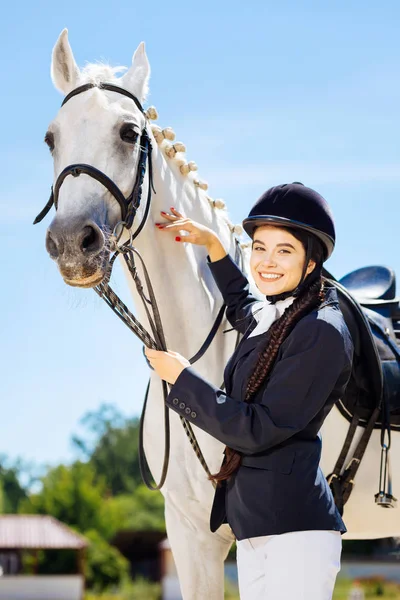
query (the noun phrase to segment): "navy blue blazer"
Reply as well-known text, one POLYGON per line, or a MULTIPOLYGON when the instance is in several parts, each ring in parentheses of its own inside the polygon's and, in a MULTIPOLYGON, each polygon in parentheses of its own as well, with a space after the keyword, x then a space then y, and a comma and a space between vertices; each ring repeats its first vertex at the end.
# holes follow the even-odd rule
POLYGON ((256 298, 250 294, 248 280, 230 257, 208 264, 227 305, 227 319, 245 335, 224 369, 225 392, 208 382, 191 367, 185 368, 172 387, 167 399, 167 405, 188 420, 225 444, 241 452, 243 456, 240 468, 231 478, 217 486, 209 526, 213 532, 224 522, 228 522, 238 540, 252 537, 304 530, 333 530, 345 532, 346 528, 335 505, 331 491, 319 466, 321 451, 320 427, 334 404, 343 394, 351 373, 353 346, 350 335, 339 307, 336 292, 333 288, 326 288, 325 300, 318 310, 312 311, 298 322, 281 346, 274 367, 250 404, 244 402, 247 380, 255 364, 266 333, 248 338, 257 323, 251 310, 256 298))

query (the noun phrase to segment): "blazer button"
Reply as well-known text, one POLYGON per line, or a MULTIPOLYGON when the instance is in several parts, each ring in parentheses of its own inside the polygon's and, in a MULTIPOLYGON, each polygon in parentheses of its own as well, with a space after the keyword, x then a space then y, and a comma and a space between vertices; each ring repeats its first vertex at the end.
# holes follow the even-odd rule
POLYGON ((179 408, 183 410, 186 406, 187 405, 183 402, 182 402, 179 404, 179 408))
POLYGON ((196 418, 197 417, 197 413, 193 411, 192 413, 191 411, 191 416, 192 418, 196 418))
POLYGON ((185 413, 189 415, 191 413, 191 409, 190 407, 186 407, 185 409, 185 413))
POLYGON ((173 398, 172 402, 174 405, 178 405, 179 400, 177 399, 179 398, 173 398))

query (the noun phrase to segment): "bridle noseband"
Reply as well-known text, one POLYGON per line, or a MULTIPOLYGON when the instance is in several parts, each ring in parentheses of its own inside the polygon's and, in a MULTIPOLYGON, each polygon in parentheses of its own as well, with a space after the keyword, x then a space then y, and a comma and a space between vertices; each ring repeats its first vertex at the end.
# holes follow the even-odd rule
MULTIPOLYGON (((82 163, 72 164, 63 169, 51 190, 50 198, 44 208, 34 220, 34 224, 39 223, 47 214, 53 205, 58 208, 59 191, 63 182, 69 174, 76 178, 81 174, 88 175, 103 185, 117 201, 121 210, 121 220, 127 229, 131 228, 141 201, 142 189, 146 168, 146 162, 148 158, 149 178, 149 185, 148 196, 144 216, 138 228, 131 237, 133 241, 144 227, 149 212, 151 196, 151 192, 155 192, 153 185, 151 153, 151 143, 145 126, 141 132, 140 143, 140 150, 138 162, 136 179, 131 194, 126 198, 119 188, 105 173, 90 165, 82 163)), ((95 84, 89 83, 78 87, 70 92, 64 99, 61 106, 65 105, 71 98, 92 88, 97 88, 118 93, 130 98, 145 117, 146 115, 141 104, 137 98, 128 91, 113 84, 103 83, 95 84)))

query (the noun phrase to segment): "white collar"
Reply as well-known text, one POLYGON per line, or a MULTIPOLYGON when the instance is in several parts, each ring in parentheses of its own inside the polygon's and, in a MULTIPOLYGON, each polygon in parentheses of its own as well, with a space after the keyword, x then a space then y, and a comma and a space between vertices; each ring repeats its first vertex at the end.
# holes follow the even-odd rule
POLYGON ((291 296, 283 300, 278 301, 274 304, 273 304, 267 300, 255 303, 252 309, 253 316, 257 321, 257 325, 248 337, 253 337, 259 335, 268 331, 273 322, 283 315, 285 311, 293 302, 295 298, 291 296))

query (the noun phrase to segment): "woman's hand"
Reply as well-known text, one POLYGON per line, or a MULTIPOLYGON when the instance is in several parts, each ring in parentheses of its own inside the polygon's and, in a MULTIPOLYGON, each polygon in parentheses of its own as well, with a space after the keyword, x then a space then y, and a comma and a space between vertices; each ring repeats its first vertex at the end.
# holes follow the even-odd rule
POLYGON ((166 231, 177 232, 184 231, 189 234, 182 237, 176 237, 176 241, 187 242, 198 245, 210 246, 214 243, 219 240, 216 234, 209 228, 185 217, 175 209, 171 207, 171 213, 168 213, 161 211, 161 214, 169 223, 157 223, 155 224, 160 231, 166 231))
POLYGON ((147 358, 152 368, 154 369, 161 379, 171 384, 174 384, 180 374, 186 367, 190 366, 190 362, 179 354, 170 350, 166 351, 167 352, 154 350, 146 347, 145 352, 147 358))
POLYGON ((175 236, 175 241, 180 242, 188 242, 197 245, 202 245, 206 247, 211 261, 213 262, 224 257, 227 253, 217 235, 209 228, 184 216, 175 209, 171 207, 171 214, 161 211, 161 215, 169 222, 165 223, 155 223, 156 227, 161 231, 169 231, 177 233, 181 231, 188 232, 184 236, 175 236))

